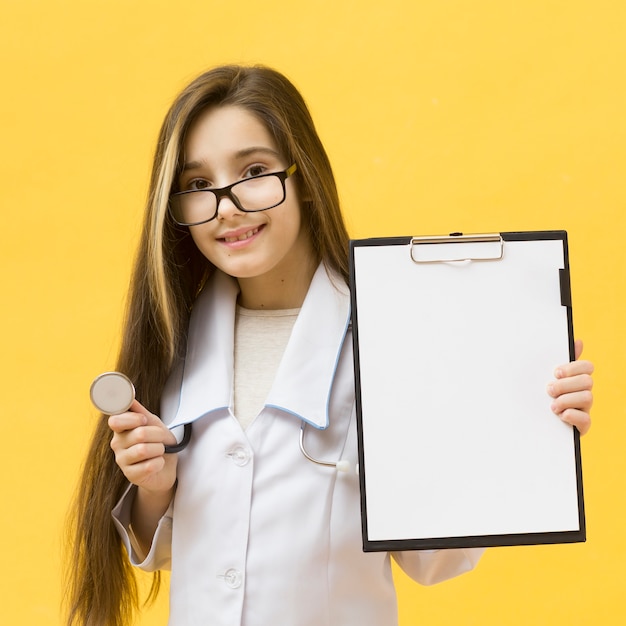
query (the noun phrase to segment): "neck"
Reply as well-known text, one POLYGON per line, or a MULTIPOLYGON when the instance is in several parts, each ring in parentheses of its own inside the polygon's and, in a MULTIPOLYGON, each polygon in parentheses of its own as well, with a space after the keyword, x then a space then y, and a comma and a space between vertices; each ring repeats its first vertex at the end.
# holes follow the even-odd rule
POLYGON ((258 277, 250 278, 238 278, 240 288, 239 303, 242 307, 249 309, 256 309, 277 310, 298 308, 302 306, 310 285, 313 276, 317 268, 317 262, 311 259, 308 263, 299 264, 296 268, 289 268, 288 270, 258 277))

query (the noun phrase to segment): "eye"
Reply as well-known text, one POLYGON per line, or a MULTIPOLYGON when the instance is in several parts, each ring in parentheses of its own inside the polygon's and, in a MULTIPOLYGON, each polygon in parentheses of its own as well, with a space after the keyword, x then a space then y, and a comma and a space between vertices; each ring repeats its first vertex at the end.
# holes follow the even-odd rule
POLYGON ((255 177, 263 174, 267 172, 267 167, 259 164, 255 164, 247 168, 245 172, 245 177, 255 177))
POLYGON ((204 190, 210 188, 210 183, 205 179, 196 178, 188 182, 186 186, 186 190, 204 190))

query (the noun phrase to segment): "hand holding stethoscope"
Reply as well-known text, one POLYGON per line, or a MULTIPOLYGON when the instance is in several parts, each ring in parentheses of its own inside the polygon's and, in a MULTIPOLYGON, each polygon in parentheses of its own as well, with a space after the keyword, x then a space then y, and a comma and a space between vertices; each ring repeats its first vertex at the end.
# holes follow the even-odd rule
MULTIPOLYGON (((135 398, 135 389, 133 383, 124 374, 117 372, 106 372, 97 377, 93 382, 90 389, 90 395, 92 402, 96 408, 106 415, 115 415, 125 413, 131 406, 135 398)), ((191 424, 185 424, 183 438, 179 443, 171 445, 165 445, 165 454, 171 454, 179 452, 185 448, 191 439, 191 424)))
MULTIPOLYGON (((135 389, 133 384, 125 375, 118 372, 107 372, 97 377, 91 385, 90 394, 92 402, 98 410, 107 415, 114 415, 126 412, 131 406, 135 398, 135 389)), ((300 449, 305 458, 317 465, 334 468, 341 473, 349 472, 351 468, 350 463, 344 459, 336 461, 325 461, 312 457, 305 449, 304 440, 306 424, 303 420, 300 432, 299 443, 300 449)), ((191 437, 192 426, 188 423, 184 425, 184 434, 182 439, 179 443, 172 445, 165 445, 165 454, 171 454, 179 452, 187 446, 191 437)), ((358 466, 354 469, 358 474, 358 466)))

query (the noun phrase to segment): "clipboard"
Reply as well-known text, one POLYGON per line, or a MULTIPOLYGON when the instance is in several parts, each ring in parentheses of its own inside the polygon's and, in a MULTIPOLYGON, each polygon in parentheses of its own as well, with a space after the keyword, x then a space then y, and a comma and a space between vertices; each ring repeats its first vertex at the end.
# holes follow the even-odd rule
POLYGON ((586 539, 579 433, 553 415, 546 387, 557 365, 575 359, 567 235, 565 231, 537 231, 439 237, 404 237, 352 240, 349 247, 363 545, 364 552, 582 542, 586 539))

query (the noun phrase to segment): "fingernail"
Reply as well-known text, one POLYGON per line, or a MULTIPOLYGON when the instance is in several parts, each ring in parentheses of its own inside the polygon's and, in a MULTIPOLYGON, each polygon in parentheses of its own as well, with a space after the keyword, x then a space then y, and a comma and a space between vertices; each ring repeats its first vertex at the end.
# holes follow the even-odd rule
POLYGON ((555 370, 555 377, 557 378, 561 378, 563 377, 563 373, 562 369, 559 368, 555 370))
POLYGON ((553 383, 551 383, 547 385, 547 393, 551 396, 555 395, 554 394, 554 387, 553 383))

